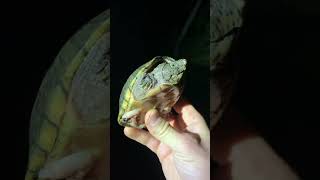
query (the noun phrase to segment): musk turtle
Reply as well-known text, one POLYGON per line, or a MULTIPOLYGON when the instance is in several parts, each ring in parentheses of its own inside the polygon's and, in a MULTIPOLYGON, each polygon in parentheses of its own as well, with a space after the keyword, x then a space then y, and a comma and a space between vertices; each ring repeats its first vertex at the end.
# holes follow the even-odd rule
POLYGON ((110 45, 110 11, 106 10, 96 17, 83 27, 66 43, 58 54, 43 80, 39 90, 38 95, 34 104, 31 116, 28 169, 25 176, 25 180, 43 179, 88 179, 101 180, 109 179, 108 168, 108 157, 109 107, 109 95, 110 87, 109 83, 110 45))
POLYGON ((120 125, 138 128, 145 128, 144 117, 147 111, 153 108, 157 109, 161 115, 166 116, 179 98, 183 89, 183 76, 186 69, 187 60, 183 59, 176 60, 170 57, 164 56, 158 56, 138 68, 130 75, 123 88, 120 96, 118 122, 120 125))

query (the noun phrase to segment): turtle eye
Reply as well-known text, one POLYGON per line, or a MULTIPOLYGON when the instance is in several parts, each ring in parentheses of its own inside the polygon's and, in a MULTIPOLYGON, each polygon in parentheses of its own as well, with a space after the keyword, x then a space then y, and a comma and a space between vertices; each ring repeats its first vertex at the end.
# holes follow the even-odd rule
POLYGON ((130 118, 124 118, 121 120, 125 123, 128 123, 129 119, 130 118))

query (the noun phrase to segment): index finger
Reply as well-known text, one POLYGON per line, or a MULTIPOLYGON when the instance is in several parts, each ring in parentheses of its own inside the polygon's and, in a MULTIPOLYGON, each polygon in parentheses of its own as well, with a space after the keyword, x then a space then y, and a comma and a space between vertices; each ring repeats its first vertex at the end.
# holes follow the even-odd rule
POLYGON ((190 102, 183 98, 180 98, 173 108, 181 117, 180 119, 183 120, 186 126, 186 130, 193 133, 198 134, 206 147, 210 146, 210 132, 208 127, 203 117, 202 116, 194 107, 190 102))
POLYGON ((186 124, 188 126, 195 123, 198 123, 203 120, 204 124, 205 122, 202 116, 194 107, 189 101, 183 98, 180 98, 178 102, 173 107, 176 112, 182 117, 186 124))

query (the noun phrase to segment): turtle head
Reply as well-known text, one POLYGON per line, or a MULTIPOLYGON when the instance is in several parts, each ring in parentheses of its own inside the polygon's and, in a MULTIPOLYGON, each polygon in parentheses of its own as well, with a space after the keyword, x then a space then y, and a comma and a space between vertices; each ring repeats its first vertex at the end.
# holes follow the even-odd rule
POLYGON ((162 65, 161 69, 160 69, 162 81, 163 83, 174 84, 178 84, 182 78, 183 75, 186 69, 187 62, 186 59, 182 59, 174 60, 173 58, 167 57, 163 57, 164 62, 162 65))
MULTIPOLYGON (((141 79, 140 84, 142 88, 146 91, 150 90, 148 89, 156 88, 163 84, 171 85, 175 85, 180 83, 181 80, 186 69, 187 62, 186 59, 180 59, 176 60, 170 57, 166 56, 158 56, 153 59, 153 60, 148 67, 147 71, 141 79)), ((141 93, 144 94, 145 92, 141 93)))

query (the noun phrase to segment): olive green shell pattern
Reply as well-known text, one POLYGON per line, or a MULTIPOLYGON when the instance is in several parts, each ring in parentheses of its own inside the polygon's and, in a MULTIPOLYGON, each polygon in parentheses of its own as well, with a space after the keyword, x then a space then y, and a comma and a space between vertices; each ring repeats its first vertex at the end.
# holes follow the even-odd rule
POLYGON ((131 89, 134 84, 134 82, 138 77, 140 73, 142 74, 147 71, 148 67, 155 62, 156 58, 155 58, 150 61, 144 64, 139 67, 130 75, 122 89, 119 100, 119 110, 118 121, 120 125, 122 125, 120 121, 120 119, 124 113, 129 109, 132 104, 128 103, 130 102, 124 103, 126 100, 125 101, 125 96, 129 96, 131 99, 135 99, 134 98, 130 96, 133 96, 132 91, 131 89))
POLYGON ((59 138, 63 138, 59 131, 63 122, 68 118, 66 110, 68 102, 67 101, 69 93, 71 88, 72 80, 82 62, 91 49, 95 44, 110 28, 110 11, 106 10, 96 17, 83 27, 73 36, 66 43, 58 54, 50 68, 46 74, 44 79, 40 87, 39 92, 34 105, 31 116, 31 121, 29 137, 29 160, 28 167, 25 178, 27 180, 37 179, 38 172, 44 165, 54 149, 59 138))
POLYGON ((216 124, 219 118, 220 118, 232 95, 237 74, 234 70, 233 65, 230 61, 226 56, 230 48, 230 47, 241 27, 243 22, 242 17, 242 12, 244 5, 244 0, 210 0, 210 62, 211 78, 210 83, 211 89, 210 102, 211 106, 210 110, 211 122, 210 124, 211 128, 216 124))

